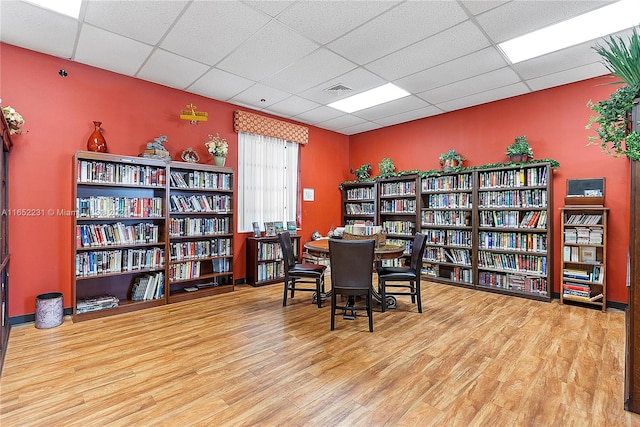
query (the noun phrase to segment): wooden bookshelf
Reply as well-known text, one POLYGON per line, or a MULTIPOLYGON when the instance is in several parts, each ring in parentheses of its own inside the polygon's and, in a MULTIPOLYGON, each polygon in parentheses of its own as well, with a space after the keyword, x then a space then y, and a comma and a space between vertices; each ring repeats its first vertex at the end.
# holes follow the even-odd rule
POLYGON ((562 228, 561 232, 562 242, 562 270, 560 276, 560 303, 570 302, 601 307, 602 311, 606 311, 607 291, 606 268, 607 246, 607 232, 608 208, 602 207, 572 206, 565 206, 561 211, 562 228))
POLYGON ((377 225, 378 207, 377 181, 368 182, 346 183, 342 185, 342 225, 349 225, 357 222, 370 226, 377 225))
MULTIPOLYGON (((247 238, 246 247, 246 279, 248 284, 252 286, 263 286, 283 282, 284 278, 284 263, 278 237, 251 237, 247 238)), ((301 236, 297 235, 291 235, 294 253, 298 261, 301 253, 300 248, 301 236)))

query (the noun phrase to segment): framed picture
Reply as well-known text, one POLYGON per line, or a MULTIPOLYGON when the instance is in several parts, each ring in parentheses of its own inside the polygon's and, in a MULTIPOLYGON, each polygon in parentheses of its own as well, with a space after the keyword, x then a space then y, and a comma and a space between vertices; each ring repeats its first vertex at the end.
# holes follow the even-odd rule
POLYGON ((265 229, 265 236, 267 237, 271 237, 276 236, 276 234, 274 222, 266 222, 264 223, 265 229))
POLYGON ((252 225, 254 236, 254 237, 258 238, 261 237, 261 231, 258 222, 253 222, 252 225))
POLYGON ((275 233, 278 234, 284 231, 284 223, 281 221, 277 221, 275 222, 274 223, 275 233))
POLYGON ((297 232, 297 226, 296 221, 287 221, 287 230, 291 235, 295 235, 297 232))

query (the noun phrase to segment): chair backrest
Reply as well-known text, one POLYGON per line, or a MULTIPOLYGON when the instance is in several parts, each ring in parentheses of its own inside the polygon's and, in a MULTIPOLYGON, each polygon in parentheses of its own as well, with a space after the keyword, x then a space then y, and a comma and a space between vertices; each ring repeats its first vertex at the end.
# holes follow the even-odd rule
POLYGON ((415 271, 419 274, 421 268, 421 264, 426 246, 426 235, 421 233, 416 233, 413 243, 412 247, 412 251, 410 264, 410 268, 415 271))
POLYGON ((287 271, 296 264, 295 255, 293 249, 293 245, 290 234, 287 230, 283 232, 279 233, 278 237, 282 252, 283 259, 284 263, 284 267, 285 271, 287 271))
POLYGON ((332 287, 334 289, 367 289, 372 286, 374 253, 375 249, 375 240, 371 239, 367 240, 353 240, 329 239, 329 246, 332 287))

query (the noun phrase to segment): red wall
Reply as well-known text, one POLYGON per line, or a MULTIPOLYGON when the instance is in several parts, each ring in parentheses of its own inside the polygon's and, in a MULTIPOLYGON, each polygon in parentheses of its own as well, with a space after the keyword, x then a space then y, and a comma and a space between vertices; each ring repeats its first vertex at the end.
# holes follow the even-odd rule
MULTIPOLYGON (((227 166, 237 169, 237 138, 232 127, 232 114, 236 106, 42 54, 0 43, 0 95, 3 105, 11 105, 25 117, 27 134, 14 136, 10 162, 9 204, 12 209, 43 209, 46 215, 31 217, 12 215, 10 219, 10 317, 34 313, 35 295, 46 292, 64 292, 66 308, 71 306, 72 268, 72 218, 57 214, 57 210, 73 210, 72 189, 72 158, 75 151, 86 149, 86 142, 93 128, 92 120, 101 120, 110 153, 137 155, 149 141, 162 134, 169 136, 167 146, 176 159, 184 148, 194 147, 203 159, 209 159, 203 145, 208 134, 217 132, 231 143, 227 166), (194 126, 178 118, 179 112, 190 102, 209 114, 208 122, 194 126), (57 74, 62 67, 69 75, 64 79, 57 74)), ((348 171, 365 163, 372 163, 374 176, 378 174, 377 165, 383 157, 391 157, 398 170, 438 168, 438 155, 453 147, 467 158, 466 166, 506 161, 503 150, 516 136, 525 134, 532 144, 536 157, 552 158, 562 163, 554 177, 554 205, 562 207, 566 178, 607 177, 606 203, 611 209, 608 274, 610 300, 627 303, 625 277, 629 211, 629 167, 627 159, 615 159, 602 153, 596 146, 586 146, 588 133, 584 128, 591 113, 586 104, 589 99, 605 99, 614 87, 600 85, 600 80, 590 80, 349 137, 310 126, 310 143, 301 149, 301 187, 314 189, 315 202, 302 202, 302 240, 308 240, 313 229, 325 235, 330 227, 340 225, 340 183, 354 178, 348 171)), ((234 269, 237 279, 245 276, 245 234, 236 235, 234 269)), ((560 237, 554 240, 556 277, 559 277, 560 237)), ((560 231, 559 215, 556 211, 554 226, 560 231)))
POLYGON ((438 155, 452 148, 467 159, 463 166, 481 165, 508 161, 504 153, 507 145, 511 144, 516 136, 525 135, 532 146, 536 158, 552 158, 561 164, 554 174, 554 268, 555 274, 554 291, 559 293, 560 273, 561 239, 559 235, 561 228, 559 208, 563 206, 567 179, 606 177, 605 205, 610 208, 607 276, 609 301, 627 303, 626 274, 626 259, 629 240, 629 161, 625 158, 614 158, 603 153, 597 145, 587 146, 588 138, 596 133, 584 129, 592 113, 586 105, 590 99, 595 101, 607 98, 616 87, 602 84, 604 79, 592 79, 491 103, 352 136, 350 140, 350 166, 355 167, 370 162, 374 168, 373 175, 379 174, 377 166, 382 158, 391 157, 398 171, 417 169, 422 170, 439 169, 438 155))
MULTIPOLYGON (((71 307, 73 262, 72 257, 72 217, 58 214, 58 210, 75 210, 75 203, 72 199, 72 157, 77 150, 85 150, 87 140, 93 129, 92 120, 101 121, 109 152, 137 156, 147 143, 162 134, 169 136, 165 146, 177 160, 184 148, 193 147, 207 163, 213 163, 204 146, 208 134, 218 133, 229 141, 230 147, 226 165, 237 170, 237 136, 233 129, 233 111, 239 108, 233 105, 5 44, 0 44, 0 96, 3 105, 11 105, 24 116, 27 134, 14 135, 9 167, 9 205, 12 210, 27 209, 42 209, 46 213, 41 216, 11 216, 9 220, 10 278, 9 315, 13 317, 35 313, 35 296, 47 292, 63 292, 65 307, 71 307), (198 111, 208 111, 208 121, 194 126, 179 118, 180 111, 189 103, 196 104, 198 111), (58 75, 59 68, 69 72, 65 79, 58 75)), ((332 224, 340 224, 340 195, 337 189, 340 182, 344 181, 343 171, 347 169, 348 137, 337 133, 310 127, 310 143, 301 149, 301 187, 315 189, 315 202, 302 202, 301 234, 306 242, 314 229, 326 234, 332 224)), ((245 234, 236 235, 234 241, 235 252, 234 269, 237 279, 245 277, 245 234)))

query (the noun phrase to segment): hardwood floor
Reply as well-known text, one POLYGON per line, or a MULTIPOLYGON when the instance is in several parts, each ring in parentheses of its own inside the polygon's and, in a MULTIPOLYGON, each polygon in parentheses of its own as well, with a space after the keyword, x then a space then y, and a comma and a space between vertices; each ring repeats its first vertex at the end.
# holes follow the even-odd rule
POLYGON ((336 331, 329 331, 329 301, 320 309, 310 303, 310 293, 299 293, 282 308, 281 284, 258 288, 240 286, 232 293, 74 324, 69 318, 57 328, 38 330, 31 324, 12 328, 1 384, 1 426, 187 426, 339 426, 613 426, 640 425, 640 416, 623 410, 624 344, 624 313, 542 302, 423 282, 423 315, 405 298, 400 298, 398 309, 374 313, 374 332, 370 334, 365 316, 352 321, 336 318, 336 331))

